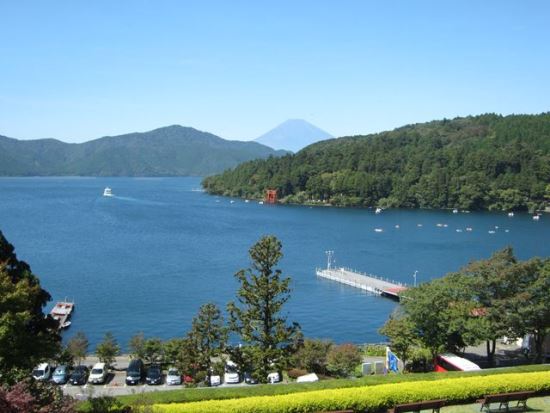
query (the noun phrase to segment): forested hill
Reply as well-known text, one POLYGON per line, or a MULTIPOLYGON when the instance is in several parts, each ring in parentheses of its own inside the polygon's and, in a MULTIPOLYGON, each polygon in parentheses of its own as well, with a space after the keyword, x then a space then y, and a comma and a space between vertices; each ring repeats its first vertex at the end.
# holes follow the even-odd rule
POLYGON ((513 115, 505 117, 491 114, 409 125, 390 131, 372 135, 347 137, 320 142, 307 147, 296 154, 274 159, 250 161, 219 175, 206 178, 202 184, 209 193, 255 198, 262 198, 265 188, 276 188, 283 202, 331 204, 341 206, 369 206, 419 208, 457 208, 471 210, 515 210, 539 208, 550 199, 550 112, 538 115, 513 115))
POLYGON ((217 136, 188 127, 174 125, 153 130, 148 132, 106 137, 79 144, 71 144, 52 139, 24 141, 0 136, 0 176, 62 176, 66 175, 85 176, 203 176, 220 172, 252 159, 283 155, 286 151, 277 151, 255 142, 228 141, 217 136))

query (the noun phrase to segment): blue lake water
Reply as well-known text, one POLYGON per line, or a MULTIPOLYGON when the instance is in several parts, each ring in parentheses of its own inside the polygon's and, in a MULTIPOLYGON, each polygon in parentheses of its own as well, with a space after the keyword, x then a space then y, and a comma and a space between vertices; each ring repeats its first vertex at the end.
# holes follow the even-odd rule
POLYGON ((345 266, 412 284, 415 269, 420 282, 457 270, 471 260, 488 257, 495 250, 511 244, 520 259, 550 255, 550 214, 534 222, 529 215, 517 213, 512 219, 503 213, 452 213, 447 211, 389 210, 377 215, 370 209, 313 208, 298 206, 273 206, 207 195, 193 190, 200 187, 200 178, 0 178, 0 229, 15 247, 19 258, 28 262, 52 297, 48 312, 56 300, 74 299, 76 303, 73 324, 65 334, 66 339, 79 330, 87 333, 93 350, 105 331, 113 332, 123 347, 134 333, 142 331, 149 337, 169 338, 184 335, 201 304, 211 301, 225 308, 226 303, 234 298, 238 286, 232 274, 249 265, 248 248, 264 234, 274 234, 282 240, 284 257, 280 264, 283 273, 292 276, 292 296, 286 307, 289 319, 300 323, 306 336, 332 339, 337 342, 376 342, 382 339, 376 332, 396 305, 393 301, 366 294, 359 290, 315 277, 315 268, 326 265, 325 250, 335 250, 336 266, 345 266), (114 198, 102 197, 105 186, 113 187, 114 198))

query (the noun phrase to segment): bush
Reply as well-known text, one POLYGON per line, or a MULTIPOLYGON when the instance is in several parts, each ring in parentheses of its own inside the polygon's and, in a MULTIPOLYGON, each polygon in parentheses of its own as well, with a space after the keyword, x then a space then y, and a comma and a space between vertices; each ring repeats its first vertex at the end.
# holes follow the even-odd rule
POLYGON ((362 358, 358 347, 352 344, 344 344, 332 347, 327 357, 327 369, 333 376, 340 377, 348 377, 354 370, 356 366, 360 363, 362 358))
POLYGON ((384 345, 365 345, 363 349, 363 353, 365 356, 376 357, 385 357, 386 355, 386 346, 384 345))
POLYGON ((296 369, 292 369, 287 372, 289 378, 294 379, 296 379, 301 376, 304 375, 308 374, 308 371, 306 370, 300 369, 294 368, 296 369))
POLYGON ((372 412, 381 411, 397 404, 436 399, 444 399, 451 403, 472 401, 486 394, 528 390, 541 392, 550 390, 550 371, 542 372, 502 374, 486 376, 463 377, 438 380, 436 387, 429 381, 419 381, 357 387, 306 392, 274 396, 261 396, 238 399, 218 400, 180 404, 156 405, 159 413, 197 413, 201 412, 220 413, 256 413, 270 412, 299 413, 347 409, 372 412))

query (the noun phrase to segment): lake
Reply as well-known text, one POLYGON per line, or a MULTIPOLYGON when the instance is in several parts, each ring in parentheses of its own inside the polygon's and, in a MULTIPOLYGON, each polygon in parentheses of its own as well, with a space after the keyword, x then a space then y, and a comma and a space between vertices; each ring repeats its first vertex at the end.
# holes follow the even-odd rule
POLYGON ((376 215, 372 209, 345 209, 297 206, 261 205, 256 202, 213 196, 195 190, 200 188, 200 178, 0 178, 0 229, 15 247, 18 258, 28 262, 52 297, 48 312, 56 300, 70 299, 76 302, 73 324, 64 334, 65 340, 78 331, 84 331, 90 340, 92 350, 106 331, 112 331, 124 348, 132 334, 143 331, 147 337, 171 338, 184 335, 201 304, 211 301, 224 308, 227 302, 234 299, 237 288, 234 273, 249 266, 248 248, 264 234, 274 234, 282 241, 284 257, 279 267, 292 278, 292 296, 286 307, 288 319, 300 323, 306 336, 332 339, 337 342, 378 342, 384 339, 376 333, 397 304, 389 299, 369 295, 359 290, 315 277, 315 267, 326 266, 326 250, 335 250, 336 266, 344 266, 412 284, 414 271, 418 271, 418 283, 458 270, 472 260, 489 257, 496 250, 512 244, 519 259, 550 255, 550 217, 547 213, 536 222, 527 214, 516 213, 512 218, 503 213, 454 213, 450 211, 388 210, 376 215), (101 196, 108 185, 115 196, 109 198, 101 196))

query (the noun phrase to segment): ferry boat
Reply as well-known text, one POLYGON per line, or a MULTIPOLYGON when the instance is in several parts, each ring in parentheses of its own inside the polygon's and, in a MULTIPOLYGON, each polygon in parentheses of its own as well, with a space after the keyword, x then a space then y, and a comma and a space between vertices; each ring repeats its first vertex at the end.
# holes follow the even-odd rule
POLYGON ((51 311, 50 314, 53 318, 59 322, 59 329, 67 328, 72 324, 69 320, 70 317, 74 308, 74 302, 62 301, 57 302, 51 311))
POLYGON ((113 190, 109 187, 107 187, 104 189, 103 196, 106 197, 111 197, 113 196, 112 191, 113 190))

